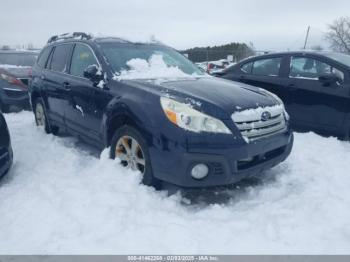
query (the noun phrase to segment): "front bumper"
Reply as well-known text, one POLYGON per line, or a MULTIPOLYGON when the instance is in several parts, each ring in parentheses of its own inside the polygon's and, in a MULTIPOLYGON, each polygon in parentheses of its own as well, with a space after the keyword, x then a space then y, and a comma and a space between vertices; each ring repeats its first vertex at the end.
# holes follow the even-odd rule
POLYGON ((232 143, 232 137, 226 137, 227 142, 225 145, 223 135, 219 139, 214 137, 206 139, 212 143, 200 143, 194 138, 189 138, 186 146, 184 147, 168 141, 166 148, 161 149, 154 147, 150 147, 150 152, 154 176, 159 179, 179 186, 191 188, 220 186, 233 184, 247 177, 256 175, 267 169, 270 169, 286 159, 290 153, 293 145, 293 135, 291 129, 284 133, 278 134, 248 143, 242 142, 232 143), (209 175, 200 181, 193 178, 190 173, 193 166, 199 163, 205 163, 209 168, 209 175))

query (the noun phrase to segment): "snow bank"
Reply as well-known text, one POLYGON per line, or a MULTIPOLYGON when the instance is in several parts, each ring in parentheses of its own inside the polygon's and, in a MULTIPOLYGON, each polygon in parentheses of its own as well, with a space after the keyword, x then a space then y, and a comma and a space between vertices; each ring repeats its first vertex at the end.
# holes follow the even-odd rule
POLYGON ((118 75, 114 76, 114 80, 120 80, 141 79, 165 79, 192 78, 196 76, 189 75, 185 73, 177 67, 173 66, 168 66, 164 61, 162 55, 152 55, 148 61, 143 59, 138 58, 129 60, 127 64, 131 70, 122 70, 118 75))
POLYGON ((262 182, 241 184, 240 188, 223 191, 231 200, 214 204, 203 204, 186 205, 180 194, 167 197, 165 192, 156 192, 151 188, 139 184, 140 176, 136 173, 122 169, 117 162, 108 159, 108 152, 104 151, 100 159, 94 156, 94 151, 70 137, 54 137, 35 127, 32 113, 5 114, 10 129, 15 156, 14 166, 9 175, 0 184, 0 254, 128 254, 132 253, 155 254, 165 253, 188 254, 196 253, 215 254, 270 254, 347 254, 350 249, 350 178, 349 174, 350 152, 350 143, 339 141, 333 138, 323 138, 312 133, 296 134, 294 151, 288 160, 265 174, 262 182))

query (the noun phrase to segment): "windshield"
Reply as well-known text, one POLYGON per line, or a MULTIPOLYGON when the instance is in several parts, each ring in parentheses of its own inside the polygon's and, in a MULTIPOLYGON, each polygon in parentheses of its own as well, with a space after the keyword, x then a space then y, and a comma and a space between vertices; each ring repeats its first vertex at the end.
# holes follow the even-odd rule
POLYGON ((36 54, 32 54, 16 53, 0 53, 0 64, 4 65, 23 66, 33 66, 36 60, 37 56, 36 54))
POLYGON ((324 53, 324 55, 343 64, 350 67, 350 55, 343 54, 339 53, 324 53))
POLYGON ((109 43, 107 44, 102 44, 102 50, 112 68, 117 75, 126 76, 127 74, 129 79, 144 78, 180 77, 191 76, 204 76, 205 74, 186 58, 181 54, 170 48, 156 45, 138 44, 119 44, 109 43))

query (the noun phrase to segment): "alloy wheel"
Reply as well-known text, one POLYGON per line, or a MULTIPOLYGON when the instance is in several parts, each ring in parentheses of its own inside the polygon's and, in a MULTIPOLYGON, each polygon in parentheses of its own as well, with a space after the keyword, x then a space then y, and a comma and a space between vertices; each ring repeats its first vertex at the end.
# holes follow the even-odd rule
POLYGON ((36 106, 36 108, 35 113, 37 126, 44 126, 45 128, 46 123, 46 119, 44 111, 44 109, 41 103, 38 103, 36 106))
POLYGON ((131 169, 136 171, 140 171, 143 174, 145 174, 146 164, 145 160, 145 156, 140 145, 136 139, 130 136, 123 136, 121 137, 120 137, 116 145, 115 153, 116 157, 120 159, 123 166, 124 166, 131 169))

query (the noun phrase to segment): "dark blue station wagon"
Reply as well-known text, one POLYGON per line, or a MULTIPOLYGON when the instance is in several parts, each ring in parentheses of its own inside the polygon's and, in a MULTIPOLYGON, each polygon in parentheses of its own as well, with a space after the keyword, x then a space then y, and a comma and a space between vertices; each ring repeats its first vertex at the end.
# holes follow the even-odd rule
POLYGON ((137 43, 113 37, 96 38, 82 33, 52 37, 41 53, 33 69, 33 77, 29 87, 31 101, 37 125, 44 127, 47 133, 57 133, 60 128, 84 140, 101 148, 110 147, 110 157, 119 159, 122 165, 142 173, 144 183, 150 185, 158 185, 161 180, 183 187, 192 188, 226 185, 234 183, 246 177, 257 174, 280 163, 290 154, 293 142, 293 135, 289 126, 288 116, 281 101, 277 97, 262 89, 209 76, 202 72, 186 58, 171 48, 156 42, 146 43, 137 43))

